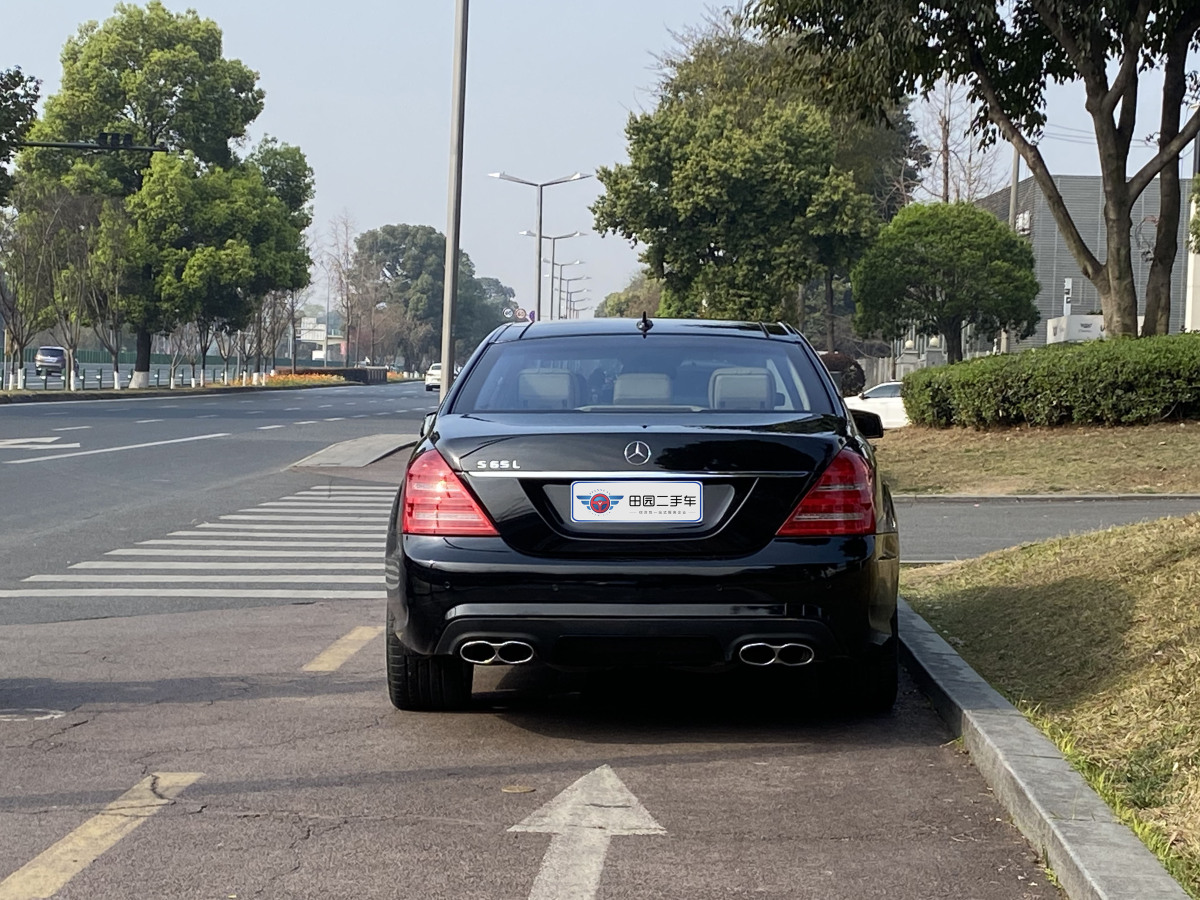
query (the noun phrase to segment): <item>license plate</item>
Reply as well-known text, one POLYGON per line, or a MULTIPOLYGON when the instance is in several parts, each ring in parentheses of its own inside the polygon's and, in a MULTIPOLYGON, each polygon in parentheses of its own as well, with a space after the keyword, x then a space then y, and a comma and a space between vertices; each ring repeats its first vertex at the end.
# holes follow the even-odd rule
POLYGON ((690 481, 580 481, 571 483, 571 522, 646 523, 650 524, 668 522, 693 523, 702 521, 702 491, 700 482, 690 481))

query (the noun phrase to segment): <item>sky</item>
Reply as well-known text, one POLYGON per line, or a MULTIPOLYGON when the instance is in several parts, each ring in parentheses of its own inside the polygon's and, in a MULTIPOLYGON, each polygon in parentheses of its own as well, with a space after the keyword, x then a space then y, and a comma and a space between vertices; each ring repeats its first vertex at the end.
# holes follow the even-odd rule
MULTIPOLYGON (((266 134, 302 148, 315 172, 313 243, 327 244, 334 218, 346 216, 358 232, 392 223, 427 224, 446 231, 454 0, 190 0, 165 0, 171 10, 194 9, 223 28, 225 53, 257 71, 266 96, 264 111, 251 128, 251 144, 266 134)), ((480 276, 493 276, 515 289, 520 304, 531 304, 535 277, 534 239, 518 232, 535 229, 536 189, 488 177, 501 170, 524 180, 541 182, 626 161, 624 129, 628 116, 654 107, 657 55, 676 46, 674 32, 701 25, 717 4, 696 0, 477 0, 470 5, 461 242, 480 276)), ((543 234, 589 233, 557 242, 557 262, 584 261, 564 270, 589 304, 623 288, 638 270, 637 250, 618 237, 594 235, 589 207, 600 193, 600 183, 593 178, 545 188, 543 234)), ((16 65, 43 81, 43 97, 58 89, 61 45, 85 20, 103 20, 113 13, 114 0, 40 0, 36 3, 8 4, 0 31, 0 70, 16 65)), ((1054 87, 1050 93, 1051 126, 1041 147, 1052 171, 1061 174, 1097 174, 1098 164, 1079 87, 1054 87)), ((1138 135, 1155 129, 1154 78, 1146 82, 1138 135)), ((1150 156, 1149 149, 1134 149, 1130 170, 1150 156)), ((316 284, 311 300, 322 305, 326 288, 316 284)), ((997 168, 1007 180, 1008 162, 997 168)))

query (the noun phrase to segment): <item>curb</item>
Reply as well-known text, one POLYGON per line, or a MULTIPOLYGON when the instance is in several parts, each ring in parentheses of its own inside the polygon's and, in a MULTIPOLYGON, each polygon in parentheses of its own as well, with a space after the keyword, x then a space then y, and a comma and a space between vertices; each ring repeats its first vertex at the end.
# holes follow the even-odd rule
POLYGON ((944 494, 891 494, 894 500, 909 502, 945 502, 982 503, 991 501, 1020 502, 1064 502, 1172 500, 1200 500, 1200 494, 1180 493, 1084 493, 1057 493, 1055 494, 1016 494, 994 495, 944 494))
POLYGON ((969 666, 902 598, 899 603, 901 646, 905 664, 957 738, 961 737, 972 761, 1021 832, 1046 861, 1071 900, 1124 900, 1153 897, 1157 900, 1187 900, 1187 894, 1142 843, 1062 756, 1057 747, 969 666))

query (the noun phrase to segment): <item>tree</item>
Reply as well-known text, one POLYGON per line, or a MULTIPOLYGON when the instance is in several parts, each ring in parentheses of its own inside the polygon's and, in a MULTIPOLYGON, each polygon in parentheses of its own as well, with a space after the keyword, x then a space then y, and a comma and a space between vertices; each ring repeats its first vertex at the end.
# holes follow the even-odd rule
POLYGON ((862 193, 866 202, 851 204, 873 218, 871 198, 857 179, 838 166, 838 155, 847 149, 835 136, 829 115, 807 99, 803 90, 773 91, 778 70, 789 64, 779 47, 748 42, 742 34, 718 31, 690 42, 685 54, 671 59, 659 91, 659 104, 652 113, 631 116, 627 125, 629 163, 598 170, 605 192, 592 207, 598 231, 615 233, 646 248, 642 256, 651 278, 664 282, 661 312, 672 315, 762 319, 781 318, 800 284, 829 267, 831 247, 818 248, 813 237, 841 232, 847 227, 843 215, 820 198, 848 191, 862 193), (840 221, 819 220, 818 209, 840 221))
POLYGON ((942 77, 967 83, 975 109, 975 132, 984 147, 1001 135, 1016 146, 1046 198, 1060 231, 1081 269, 1099 293, 1109 336, 1137 335, 1137 290, 1133 279, 1131 239, 1133 205, 1160 172, 1161 213, 1148 288, 1145 334, 1162 331, 1169 312, 1169 278, 1176 251, 1179 207, 1178 156, 1200 130, 1200 110, 1191 113, 1181 126, 1181 109, 1187 91, 1186 58, 1200 28, 1200 4, 1170 0, 1147 0, 1115 4, 1102 0, 1065 3, 1054 0, 1016 0, 1010 3, 952 0, 898 3, 893 0, 754 0, 748 19, 769 35, 789 39, 806 71, 826 84, 833 101, 877 119, 914 91, 926 93, 942 77), (1089 247, 1077 228, 1036 144, 1044 124, 1047 83, 1083 82, 1100 158, 1106 237, 1102 254, 1089 247), (1130 177, 1127 163, 1136 121, 1140 73, 1158 66, 1164 70, 1158 151, 1130 177))
POLYGON ((943 335, 949 362, 962 360, 962 329, 973 324, 982 334, 993 335, 1003 328, 1024 337, 1031 335, 1040 316, 1033 301, 1039 291, 1030 244, 986 211, 962 201, 951 204, 909 205, 888 224, 851 272, 857 308, 857 326, 861 333, 880 332, 887 339, 899 338, 911 325, 921 334, 943 335))
MULTIPOLYGON (((164 144, 175 154, 190 152, 202 166, 223 167, 235 163, 231 142, 242 138, 263 107, 263 93, 257 86, 257 75, 239 61, 225 59, 222 54, 222 33, 217 25, 193 12, 173 13, 159 0, 151 0, 144 8, 122 2, 104 23, 88 22, 66 43, 62 53, 63 68, 61 89, 46 101, 43 117, 30 131, 30 136, 42 140, 88 140, 101 131, 132 133, 139 144, 164 144)), ((61 179, 76 191, 130 197, 140 192, 151 153, 105 153, 84 157, 43 149, 24 152, 21 167, 36 175, 61 179)), ((151 335, 170 326, 175 298, 159 296, 152 279, 128 287, 127 321, 136 330, 137 350, 133 387, 148 384, 151 335)))
POLYGON ((609 293, 596 307, 594 313, 595 317, 639 317, 643 314, 653 317, 658 315, 662 292, 662 283, 649 277, 644 270, 633 275, 626 287, 618 292, 609 293))
MULTIPOLYGON (((366 300, 365 307, 380 312, 381 303, 397 327, 398 347, 410 364, 434 361, 440 352, 445 268, 445 236, 431 226, 395 224, 368 231, 356 237, 353 270, 357 275, 356 292, 366 300)), ((460 251, 458 292, 455 302, 455 328, 456 358, 465 358, 488 333, 504 321, 503 309, 511 303, 515 292, 495 279, 477 279, 473 262, 465 251, 460 251)), ((397 348, 392 346, 384 355, 393 355, 397 348)))
POLYGON ((6 167, 17 148, 17 142, 22 139, 35 117, 40 84, 36 79, 24 75, 18 67, 0 71, 0 205, 4 204, 11 186, 11 178, 6 167))

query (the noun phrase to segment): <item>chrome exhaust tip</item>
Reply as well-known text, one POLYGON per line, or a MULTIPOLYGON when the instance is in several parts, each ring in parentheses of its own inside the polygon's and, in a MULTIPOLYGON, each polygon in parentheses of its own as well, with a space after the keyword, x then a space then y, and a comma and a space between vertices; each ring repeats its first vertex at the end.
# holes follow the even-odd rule
POLYGON ((780 644, 773 644, 765 642, 751 642, 739 648, 738 655, 742 662, 755 666, 767 666, 777 664, 792 667, 805 666, 815 659, 815 652, 809 645, 796 642, 788 642, 780 644))
POLYGON ((757 642, 743 645, 739 650, 739 658, 746 664, 757 666, 768 666, 776 661, 776 648, 769 644, 757 642))
POLYGON ((475 665, 486 665, 501 664, 516 665, 526 663, 534 658, 534 649, 529 643, 522 641, 492 641, 479 639, 465 642, 459 649, 459 656, 464 660, 475 665))

